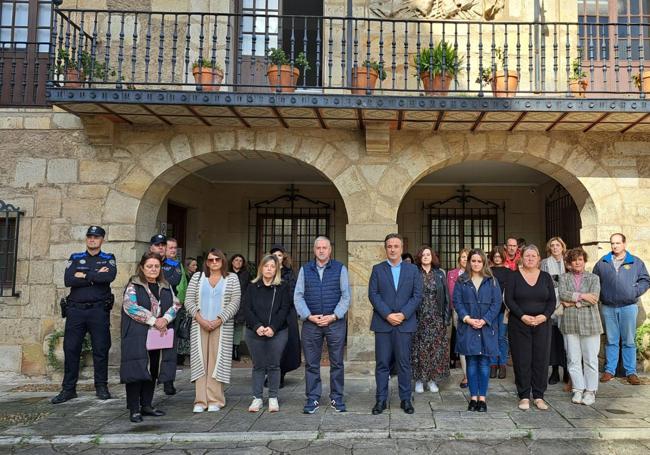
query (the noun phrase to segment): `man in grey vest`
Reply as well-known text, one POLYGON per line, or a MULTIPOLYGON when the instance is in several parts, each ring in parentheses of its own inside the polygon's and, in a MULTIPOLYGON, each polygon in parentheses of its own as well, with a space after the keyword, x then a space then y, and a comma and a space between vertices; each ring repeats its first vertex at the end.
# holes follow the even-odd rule
POLYGON ((323 339, 327 343, 330 365, 330 404, 336 412, 345 412, 346 408, 343 400, 344 374, 343 358, 346 333, 346 323, 345 318, 350 302, 350 295, 348 271, 342 263, 331 258, 332 249, 330 239, 320 235, 314 242, 314 251, 315 259, 302 266, 297 279, 294 295, 294 303, 298 314, 303 321, 302 342, 305 361, 306 401, 303 412, 310 415, 318 410, 322 391, 320 372, 320 362, 322 353, 323 339))

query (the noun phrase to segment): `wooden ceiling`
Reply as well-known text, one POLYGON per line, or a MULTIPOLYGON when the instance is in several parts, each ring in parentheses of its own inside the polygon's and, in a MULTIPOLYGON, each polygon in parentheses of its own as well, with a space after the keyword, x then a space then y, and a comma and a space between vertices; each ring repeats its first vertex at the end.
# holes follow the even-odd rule
POLYGON ((508 111, 465 111, 352 108, 219 106, 180 104, 153 104, 72 102, 74 103, 56 103, 59 107, 78 115, 100 115, 118 123, 126 123, 136 125, 184 125, 257 128, 275 128, 364 129, 367 122, 388 121, 393 129, 401 130, 456 131, 552 131, 650 133, 650 112, 562 112, 508 111))

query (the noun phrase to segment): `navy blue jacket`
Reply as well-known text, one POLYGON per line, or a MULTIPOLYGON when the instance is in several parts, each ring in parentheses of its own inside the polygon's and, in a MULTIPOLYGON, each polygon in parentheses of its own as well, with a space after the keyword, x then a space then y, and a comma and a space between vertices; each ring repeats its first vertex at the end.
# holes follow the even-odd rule
POLYGON ((640 296, 644 294, 650 286, 650 277, 645 265, 641 259, 626 252, 626 256, 617 273, 613 263, 612 252, 599 259, 592 272, 600 278, 601 289, 600 298, 602 304, 617 307, 621 307, 636 304, 640 296))
POLYGON ((341 298, 341 277, 342 263, 332 259, 326 265, 323 271, 323 276, 322 281, 319 275, 315 260, 311 261, 303 266, 304 280, 304 300, 312 314, 320 314, 327 315, 334 314, 334 311, 341 298))
POLYGON ((87 251, 79 253, 75 253, 70 256, 65 272, 64 279, 65 286, 71 288, 68 299, 70 302, 83 303, 94 303, 106 301, 111 298, 111 290, 110 285, 115 279, 117 273, 115 258, 113 254, 100 251, 97 255, 90 255, 87 251), (81 272, 85 273, 85 278, 74 277, 76 272, 81 272), (105 272, 98 271, 105 267, 109 270, 105 272))
POLYGON ((418 268, 413 264, 402 262, 397 291, 395 288, 390 265, 385 261, 373 266, 369 282, 368 296, 374 310, 370 329, 375 332, 390 332, 396 328, 401 332, 410 333, 415 332, 417 328, 417 322, 415 314, 422 301, 423 281, 418 268), (399 326, 394 327, 386 319, 389 314, 399 312, 404 313, 405 319, 399 326))
POLYGON ((494 356, 498 354, 498 329, 496 325, 496 321, 499 314, 502 302, 502 294, 497 279, 484 277, 478 291, 469 277, 465 275, 460 277, 454 289, 453 301, 455 309, 458 315, 458 323, 456 341, 456 352, 465 355, 481 355, 494 356), (480 329, 474 329, 462 320, 467 316, 473 319, 483 319, 487 323, 480 329))

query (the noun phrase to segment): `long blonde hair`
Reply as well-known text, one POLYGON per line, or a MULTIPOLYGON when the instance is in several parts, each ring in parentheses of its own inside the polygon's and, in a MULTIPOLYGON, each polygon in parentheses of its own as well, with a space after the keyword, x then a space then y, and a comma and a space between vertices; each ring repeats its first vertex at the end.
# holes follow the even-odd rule
POLYGON ((253 281, 251 282, 255 283, 263 279, 263 275, 262 272, 265 265, 269 262, 273 261, 276 267, 276 271, 275 276, 271 284, 274 285, 278 285, 282 283, 281 274, 281 266, 276 256, 269 254, 263 257, 257 269, 257 275, 253 281))

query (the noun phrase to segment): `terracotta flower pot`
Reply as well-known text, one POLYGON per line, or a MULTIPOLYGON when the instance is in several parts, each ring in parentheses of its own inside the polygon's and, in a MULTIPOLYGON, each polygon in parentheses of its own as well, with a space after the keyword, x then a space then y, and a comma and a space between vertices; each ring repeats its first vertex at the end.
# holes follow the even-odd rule
POLYGON ((503 70, 496 71, 496 72, 492 82, 492 90, 495 97, 512 97, 516 94, 518 86, 519 77, 516 71, 508 71, 507 76, 503 70))
POLYGON ((577 98, 585 98, 586 92, 588 85, 587 80, 583 79, 577 80, 569 80, 569 88, 573 95, 577 98))
POLYGON ((354 71, 353 75, 352 86, 355 87, 351 90, 352 94, 359 95, 364 95, 368 94, 368 89, 372 94, 372 91, 375 87, 379 75, 377 71, 371 68, 370 67, 369 72, 367 67, 359 67, 354 71))
POLYGON ((446 74, 443 81, 442 74, 436 74, 431 78, 429 72, 424 72, 419 74, 423 84, 425 92, 430 95, 439 96, 448 96, 449 89, 453 80, 453 75, 446 74))
POLYGON ((64 73, 65 79, 64 86, 68 88, 82 88, 83 84, 83 79, 81 71, 76 68, 67 68, 64 73))
POLYGON ((219 91, 221 87, 217 84, 221 84, 223 77, 223 72, 218 69, 204 67, 202 68, 196 67, 192 69, 195 80, 196 85, 200 87, 204 91, 219 91))
POLYGON ((269 65, 267 72, 267 76, 272 90, 285 93, 293 93, 299 77, 300 75, 300 71, 297 67, 292 68, 288 65, 269 65))

